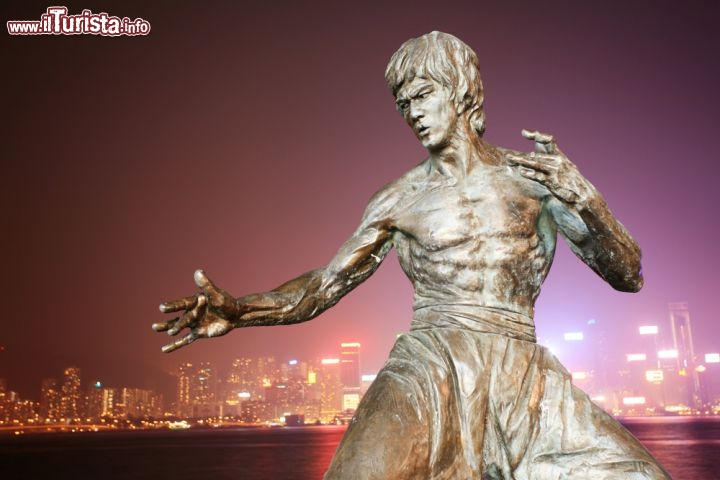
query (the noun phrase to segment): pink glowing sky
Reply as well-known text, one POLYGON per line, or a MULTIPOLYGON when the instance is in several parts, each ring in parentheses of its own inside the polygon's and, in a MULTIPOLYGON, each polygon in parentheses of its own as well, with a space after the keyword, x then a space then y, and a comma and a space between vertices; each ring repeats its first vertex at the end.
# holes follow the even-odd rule
MULTIPOLYGON (((30 37, 2 35, 2 190, 3 319, 0 334, 0 377, 25 396, 38 396, 40 377, 59 376, 63 367, 74 364, 107 384, 153 386, 155 372, 174 372, 179 362, 209 360, 223 364, 238 356, 273 355, 288 359, 334 354, 340 340, 362 342, 364 372, 378 370, 398 333, 409 328, 412 292, 393 254, 370 280, 317 320, 296 326, 242 330, 165 355, 159 350, 169 337, 151 332, 150 323, 161 320, 157 303, 193 293, 192 272, 200 266, 219 284, 236 295, 269 289, 301 273, 325 264, 355 227, 369 198, 377 189, 421 161, 425 153, 394 108, 382 74, 390 56, 404 40, 436 29, 453 33, 478 51, 486 93, 487 141, 527 151, 532 146, 519 135, 522 127, 555 133, 561 147, 597 187, 643 248, 646 286, 639 295, 621 294, 608 287, 562 245, 537 307, 538 336, 551 342, 595 319, 616 335, 619 353, 640 323, 668 326, 667 303, 688 300, 699 352, 720 351, 717 308, 719 223, 716 198, 720 176, 717 153, 720 72, 717 24, 699 3, 655 2, 538 2, 151 2, 85 2, 64 3, 72 15, 89 10, 148 20, 153 28, 147 37, 52 36, 30 37)), ((50 3, 15 2, 2 6, 2 20, 37 20, 50 3)))

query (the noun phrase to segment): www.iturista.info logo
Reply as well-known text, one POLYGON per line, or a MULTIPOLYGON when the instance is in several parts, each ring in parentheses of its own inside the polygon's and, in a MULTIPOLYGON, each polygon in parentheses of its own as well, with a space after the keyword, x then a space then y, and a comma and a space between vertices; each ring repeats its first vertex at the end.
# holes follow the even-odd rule
POLYGON ((68 35, 87 34, 109 36, 125 36, 147 35, 151 28, 150 23, 140 18, 133 20, 111 16, 106 13, 93 14, 90 10, 86 9, 79 15, 68 15, 66 6, 48 7, 46 13, 42 15, 39 21, 7 21, 8 33, 12 35, 68 35))

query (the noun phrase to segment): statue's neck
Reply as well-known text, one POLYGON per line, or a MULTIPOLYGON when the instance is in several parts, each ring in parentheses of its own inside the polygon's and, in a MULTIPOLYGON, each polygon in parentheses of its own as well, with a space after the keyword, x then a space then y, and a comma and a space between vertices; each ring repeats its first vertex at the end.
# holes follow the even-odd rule
POLYGON ((497 150, 491 145, 486 142, 474 131, 463 130, 455 134, 449 143, 439 150, 430 152, 430 160, 433 165, 440 173, 460 179, 469 176, 475 169, 499 165, 500 161, 497 150))

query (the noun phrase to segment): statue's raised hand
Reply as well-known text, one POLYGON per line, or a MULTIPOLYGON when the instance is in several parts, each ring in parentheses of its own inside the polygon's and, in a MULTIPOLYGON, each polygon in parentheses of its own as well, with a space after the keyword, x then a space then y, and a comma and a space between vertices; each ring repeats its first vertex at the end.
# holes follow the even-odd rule
POLYGON ((162 347, 162 351, 167 353, 187 345, 199 338, 207 338, 225 335, 234 328, 233 321, 238 315, 238 306, 235 298, 215 285, 201 270, 197 270, 194 275, 195 282, 201 291, 197 294, 177 300, 166 302, 160 305, 160 311, 164 313, 183 312, 182 315, 166 322, 155 323, 151 327, 158 332, 166 331, 170 335, 176 335, 187 327, 190 331, 181 338, 162 347))
POLYGON ((528 154, 514 154, 508 153, 506 157, 522 176, 543 184, 554 196, 567 203, 572 204, 587 201, 595 189, 580 173, 577 168, 558 148, 553 136, 535 131, 521 130, 524 138, 535 141, 535 151, 528 154))

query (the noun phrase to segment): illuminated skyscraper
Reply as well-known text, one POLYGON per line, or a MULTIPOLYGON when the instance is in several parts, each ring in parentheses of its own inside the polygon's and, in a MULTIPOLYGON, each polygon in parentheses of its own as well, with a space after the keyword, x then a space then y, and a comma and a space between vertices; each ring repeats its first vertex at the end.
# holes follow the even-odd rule
POLYGON ((360 343, 354 342, 343 342, 341 346, 340 360, 341 364, 341 380, 345 388, 358 388, 359 390, 361 380, 360 375, 360 364, 359 359, 360 347, 360 343))
POLYGON ((41 393, 39 409, 40 417, 40 421, 46 423, 54 423, 61 417, 61 406, 60 402, 61 398, 61 391, 58 385, 58 381, 53 378, 48 378, 41 381, 41 393))
POLYGON ((217 377, 215 371, 209 362, 201 362, 198 366, 195 378, 195 391, 193 415, 195 417, 205 418, 219 415, 219 405, 217 401, 217 377))
POLYGON ((192 416, 192 388, 191 386, 195 370, 192 363, 185 363, 180 365, 178 372, 177 385, 176 414, 181 417, 188 418, 192 416))
POLYGON ((241 401, 250 399, 254 397, 254 390, 255 366, 256 362, 251 358, 238 358, 233 361, 225 379, 222 398, 225 403, 225 410, 227 414, 236 415, 240 415, 240 405, 241 401))
POLYGON ((64 370, 63 381, 61 388, 61 397, 60 402, 61 416, 67 421, 74 421, 80 418, 81 400, 80 386, 81 384, 80 369, 76 367, 69 367, 64 370))
POLYGON ((341 342, 340 363, 341 382, 343 387, 343 395, 342 410, 355 410, 360 400, 360 392, 361 382, 359 354, 361 345, 357 342, 341 342))
POLYGON ((161 397, 150 390, 124 387, 118 389, 119 401, 115 403, 116 413, 119 417, 124 418, 135 419, 147 417, 159 417, 162 413, 162 404, 161 397))
POLYGON ((220 406, 217 400, 217 377, 214 370, 208 362, 201 362, 196 366, 190 363, 182 364, 179 368, 177 388, 177 413, 180 417, 191 418, 205 418, 219 415, 220 406))
POLYGON ((323 358, 317 367, 316 384, 320 397, 320 416, 322 420, 327 421, 331 420, 335 416, 343 410, 343 386, 341 380, 340 359, 336 358, 323 358))
POLYGON ((119 389, 107 387, 102 387, 99 389, 100 397, 100 417, 116 418, 120 417, 118 409, 118 405, 120 401, 119 389))
POLYGON ((696 370, 696 362, 690 317, 687 302, 678 302, 669 304, 669 310, 673 343, 674 350, 677 352, 676 357, 677 370, 679 375, 686 378, 686 386, 687 390, 686 399, 688 405, 692 407, 699 407, 701 403, 701 393, 698 373, 696 370))
POLYGON ((279 380, 280 376, 280 369, 277 360, 273 357, 261 357, 257 359, 257 373, 264 388, 268 387, 279 380))

